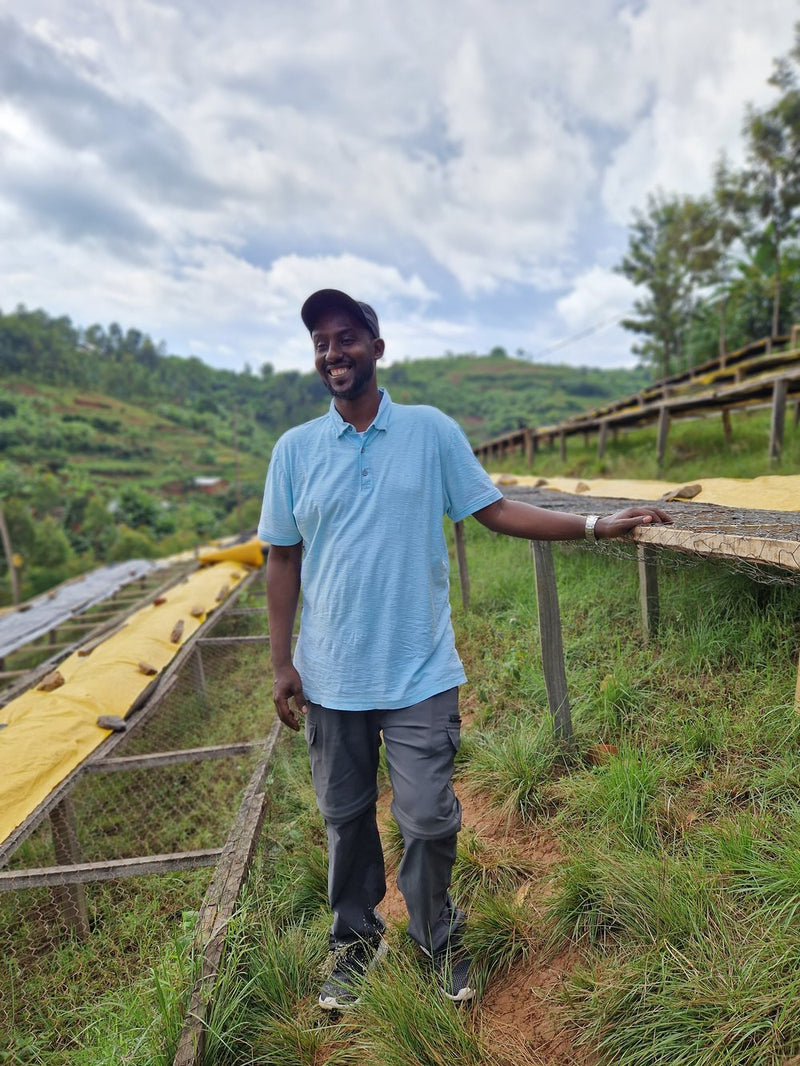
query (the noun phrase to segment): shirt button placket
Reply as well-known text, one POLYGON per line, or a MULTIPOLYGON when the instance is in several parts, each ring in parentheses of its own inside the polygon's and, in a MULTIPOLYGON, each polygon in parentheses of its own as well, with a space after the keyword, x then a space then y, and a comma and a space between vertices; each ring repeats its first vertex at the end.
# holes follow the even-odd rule
POLYGON ((371 490, 371 479, 368 466, 366 465, 365 446, 362 445, 359 456, 361 491, 365 492, 371 490))

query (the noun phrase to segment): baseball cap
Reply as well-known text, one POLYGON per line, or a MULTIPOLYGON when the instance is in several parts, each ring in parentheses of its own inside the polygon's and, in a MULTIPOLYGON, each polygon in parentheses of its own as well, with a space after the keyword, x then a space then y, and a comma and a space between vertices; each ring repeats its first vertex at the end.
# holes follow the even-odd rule
POLYGON ((372 333, 375 338, 379 338, 380 332, 377 314, 371 306, 364 302, 355 300, 342 291, 334 289, 324 289, 316 292, 307 298, 301 309, 301 317, 309 332, 313 332, 314 325, 321 314, 325 311, 332 308, 340 308, 349 312, 363 324, 372 333))

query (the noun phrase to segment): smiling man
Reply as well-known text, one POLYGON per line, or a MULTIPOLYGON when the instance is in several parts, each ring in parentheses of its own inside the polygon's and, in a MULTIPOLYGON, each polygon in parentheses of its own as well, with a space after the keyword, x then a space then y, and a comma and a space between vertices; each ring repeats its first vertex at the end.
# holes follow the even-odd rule
POLYGON ((383 918, 375 911, 386 890, 383 856, 376 821, 378 754, 383 739, 393 794, 392 811, 403 835, 404 855, 396 878, 409 912, 408 933, 430 960, 443 993, 456 1003, 474 998, 469 959, 461 944, 465 918, 448 893, 462 813, 452 786, 452 770, 460 739, 458 688, 466 679, 455 645, 450 617, 447 550, 442 517, 458 521, 472 515, 493 531, 530 539, 562 540, 622 536, 639 523, 671 521, 659 508, 634 507, 603 518, 558 513, 505 499, 475 458, 459 425, 434 407, 396 405, 378 385, 376 366, 385 349, 374 309, 338 290, 324 289, 307 298, 300 313, 312 339, 316 369, 333 398, 327 414, 288 431, 275 445, 267 476, 259 535, 268 544, 267 592, 276 713, 284 724, 297 731, 304 717, 313 782, 328 839, 331 970, 318 999, 322 1008, 344 1010, 357 1003, 360 978, 385 950, 383 918), (303 602, 300 631, 293 659, 292 631, 302 586, 303 602))

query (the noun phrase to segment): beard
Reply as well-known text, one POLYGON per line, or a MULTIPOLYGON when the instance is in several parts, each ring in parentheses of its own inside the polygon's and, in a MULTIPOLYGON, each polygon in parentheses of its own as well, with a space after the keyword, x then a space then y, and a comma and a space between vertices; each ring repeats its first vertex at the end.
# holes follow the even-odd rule
POLYGON ((354 367, 350 385, 344 390, 336 389, 327 376, 322 379, 327 390, 334 398, 349 401, 355 400, 364 393, 374 378, 375 372, 374 364, 354 367))

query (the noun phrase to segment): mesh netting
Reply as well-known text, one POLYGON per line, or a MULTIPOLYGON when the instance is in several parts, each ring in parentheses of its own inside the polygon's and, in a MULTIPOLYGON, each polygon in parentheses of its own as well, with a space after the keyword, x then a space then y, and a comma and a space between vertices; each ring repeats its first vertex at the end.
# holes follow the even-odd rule
POLYGON ((98 1002, 112 990, 133 982, 155 965, 169 943, 189 931, 259 756, 271 719, 270 667, 262 586, 252 584, 195 644, 167 695, 150 711, 147 704, 128 718, 128 731, 109 757, 83 772, 61 802, 12 853, 2 873, 43 870, 66 864, 94 864, 85 884, 60 883, 56 872, 47 884, 0 891, 0 1032, 17 1049, 30 1039, 53 1050, 53 1059, 80 1043, 98 1002), (154 856, 170 857, 153 872, 137 868, 137 876, 123 877, 108 864, 154 856))

